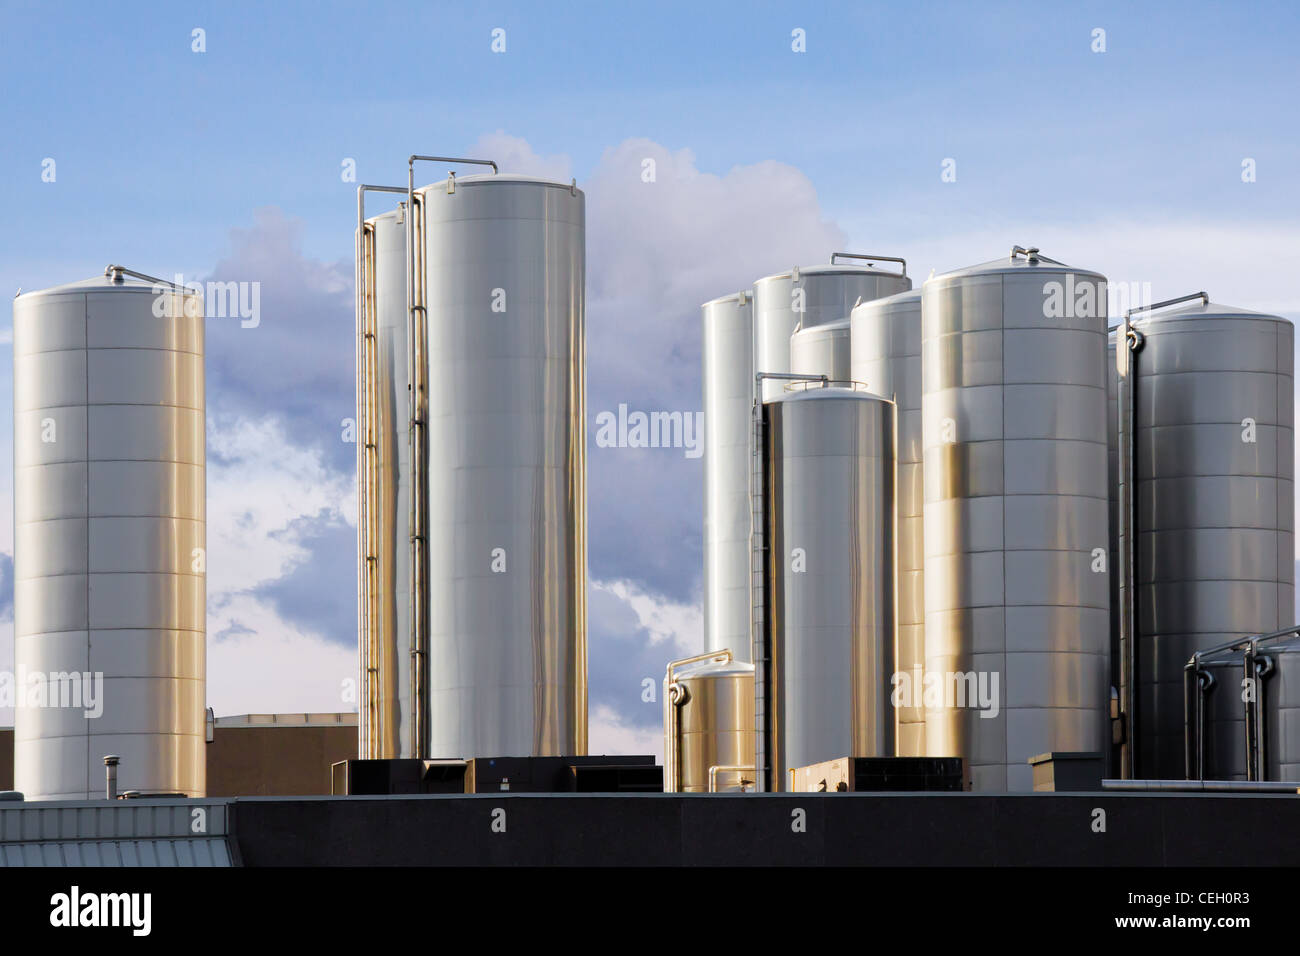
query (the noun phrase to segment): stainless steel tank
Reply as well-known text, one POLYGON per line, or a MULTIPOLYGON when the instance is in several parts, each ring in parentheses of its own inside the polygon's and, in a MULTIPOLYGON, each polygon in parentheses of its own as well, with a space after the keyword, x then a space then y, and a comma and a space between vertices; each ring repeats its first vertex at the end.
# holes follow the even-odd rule
POLYGON ((771 662, 764 695, 768 705, 770 790, 789 790, 789 770, 839 757, 889 756, 893 752, 894 720, 890 698, 894 639, 894 403, 866 392, 836 386, 783 393, 764 407, 765 510, 768 551, 766 620, 771 662))
MULTIPOLYGON (((1119 559, 1133 566, 1133 608, 1129 625, 1134 635, 1136 777, 1179 778, 1184 772, 1183 669, 1192 653, 1249 635, 1270 633, 1294 624, 1294 446, 1293 324, 1282 318, 1211 303, 1203 293, 1140 310, 1132 319, 1127 374, 1120 376, 1119 400, 1132 417, 1131 433, 1134 458, 1136 496, 1129 525, 1136 521, 1135 548, 1127 548, 1123 531, 1119 535, 1119 559)), ((1121 575, 1121 604, 1131 593, 1121 575)))
POLYGON ((361 756, 374 759, 412 755, 413 694, 410 647, 410 462, 408 432, 406 216, 404 203, 397 209, 365 221, 362 236, 365 261, 360 280, 364 291, 372 353, 363 372, 363 387, 369 398, 360 403, 359 422, 365 433, 362 450, 371 454, 369 465, 362 463, 362 520, 366 526, 359 572, 367 591, 362 598, 361 681, 362 693, 361 756))
POLYGON ((480 175, 445 180, 415 191, 421 217, 416 242, 420 302, 427 310, 427 559, 428 565, 427 756, 438 757, 583 755, 587 744, 586 630, 585 354, 585 196, 576 186, 516 176, 480 175))
POLYGON ((846 316, 837 320, 814 326, 804 326, 797 329, 790 338, 790 372, 798 374, 825 375, 832 381, 847 382, 851 379, 850 332, 850 319, 846 316))
POLYGON ((1009 257, 932 278, 922 290, 926 697, 926 750, 930 756, 962 756, 975 791, 1032 790, 1029 756, 1052 751, 1105 752, 1107 745, 1109 611, 1106 444, 1106 279, 1016 247, 1009 257))
POLYGON ((729 649, 738 661, 749 661, 751 654, 751 512, 749 482, 753 459, 753 430, 752 411, 754 391, 752 293, 744 291, 707 302, 702 307, 705 470, 704 604, 706 649, 713 651, 729 649))
POLYGON ((1300 780, 1300 636, 1292 629, 1198 652, 1185 665, 1185 765, 1188 779, 1288 781, 1300 780))
POLYGON ((14 302, 15 663, 21 694, 15 710, 14 785, 30 799, 85 799, 105 794, 105 755, 118 755, 121 790, 205 795, 205 457, 204 308, 202 298, 114 266, 104 276, 19 296, 14 302))
MULTIPOLYGON (((803 267, 760 279, 754 283, 754 372, 790 373, 791 337, 796 331, 844 321, 858 300, 871 300, 911 289, 911 281, 905 274, 905 263, 893 257, 834 253, 830 265, 803 267), (872 266, 835 263, 836 258, 851 258, 903 264, 903 274, 872 266)), ((763 383, 763 400, 770 401, 780 396, 785 388, 778 380, 763 383)), ((847 370, 847 334, 840 332, 840 369, 847 370)), ((825 364, 826 346, 824 342, 819 347, 823 355, 818 364, 825 364)), ((821 367, 814 374, 831 374, 821 367)))
POLYGON ((670 663, 664 683, 665 792, 696 792, 753 791, 755 782, 755 732, 754 667, 734 659, 732 652, 726 650, 670 663))
MULTIPOLYGON (((914 290, 860 304, 851 312, 851 349, 850 378, 874 392, 892 398, 897 408, 896 478, 897 590, 895 661, 898 675, 906 675, 907 687, 922 687, 925 661, 924 554, 923 513, 924 494, 922 447, 921 291, 914 290)), ((899 756, 925 756, 923 703, 904 695, 896 707, 896 751, 899 756)))

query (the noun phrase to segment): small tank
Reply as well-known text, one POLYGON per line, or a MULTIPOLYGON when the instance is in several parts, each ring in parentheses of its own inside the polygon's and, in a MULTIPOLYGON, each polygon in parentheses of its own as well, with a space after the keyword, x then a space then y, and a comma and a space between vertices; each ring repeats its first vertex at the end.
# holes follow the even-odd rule
POLYGON ((669 663, 664 683, 665 792, 717 792, 754 790, 755 779, 754 666, 734 659, 732 652, 725 650, 669 663))

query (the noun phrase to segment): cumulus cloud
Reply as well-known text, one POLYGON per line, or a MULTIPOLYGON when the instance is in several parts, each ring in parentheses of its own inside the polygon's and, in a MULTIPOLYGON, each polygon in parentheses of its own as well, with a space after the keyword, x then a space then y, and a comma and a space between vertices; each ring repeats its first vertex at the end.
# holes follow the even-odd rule
MULTIPOLYGON (((584 187, 587 193, 589 274, 587 319, 589 437, 596 414, 617 411, 620 404, 642 411, 698 411, 702 409, 700 308, 702 302, 750 285, 757 277, 795 265, 824 261, 846 241, 843 232, 821 214, 813 184, 796 168, 773 161, 735 167, 722 175, 700 171, 690 150, 673 151, 648 139, 631 139, 607 151, 584 187)), ((600 448, 589 442, 590 560, 594 577, 636 580, 676 601, 698 601, 702 564, 703 460, 687 458, 681 449, 600 448)))
POLYGON ((657 762, 662 763, 664 748, 663 736, 659 729, 646 726, 632 725, 610 708, 596 705, 589 714, 589 753, 595 755, 654 755, 657 762))
POLYGON ((208 619, 208 703, 219 716, 248 713, 289 712, 332 712, 356 710, 354 689, 357 677, 356 648, 330 642, 279 614, 271 603, 248 594, 226 595, 217 607, 210 609, 208 619))
POLYGON ((273 416, 252 420, 218 414, 209 418, 208 515, 208 699, 217 713, 355 710, 355 699, 344 698, 345 681, 355 681, 355 480, 351 474, 331 467, 321 449, 293 444, 284 420, 273 416), (339 528, 344 529, 346 548, 330 537, 339 528))
POLYGON ((245 327, 241 319, 212 317, 207 320, 206 355, 210 411, 258 419, 273 414, 283 421, 296 444, 308 444, 324 449, 335 468, 352 470, 356 446, 342 441, 343 419, 355 416, 355 363, 354 266, 350 260, 326 264, 301 254, 303 225, 274 207, 258 210, 252 227, 231 230, 231 249, 204 281, 259 283, 260 311, 256 327, 245 327))

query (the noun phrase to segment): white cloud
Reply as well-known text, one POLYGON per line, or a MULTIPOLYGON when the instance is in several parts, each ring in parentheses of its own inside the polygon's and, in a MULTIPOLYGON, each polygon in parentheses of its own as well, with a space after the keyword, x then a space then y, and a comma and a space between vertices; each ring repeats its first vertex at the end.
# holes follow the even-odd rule
POLYGON ((1271 225, 1189 219, 1149 222, 1117 218, 1079 224, 1022 221, 992 224, 972 232, 921 235, 893 246, 906 256, 917 286, 933 268, 937 274, 1008 255, 1013 244, 1038 246, 1044 254, 1075 266, 1101 272, 1113 283, 1150 283, 1154 300, 1205 290, 1214 302, 1273 313, 1300 313, 1300 285, 1295 282, 1295 263, 1300 261, 1300 232, 1271 225))
MULTIPOLYGON (((562 182, 568 182, 572 176, 572 164, 568 155, 540 156, 526 140, 498 130, 494 133, 484 134, 467 150, 469 158, 482 158, 497 161, 500 173, 530 176, 562 182)), ((435 163, 426 167, 433 171, 437 178, 444 175, 435 163)), ((458 176, 473 174, 473 168, 458 168, 458 176)))
POLYGON ((245 591, 280 578, 309 556, 292 531, 294 522, 303 518, 338 517, 355 527, 356 519, 355 477, 330 468, 316 448, 294 446, 279 419, 269 417, 255 421, 208 416, 208 560, 210 597, 218 599, 229 593, 245 591))
POLYGON ((356 651, 324 640, 284 619, 267 603, 248 595, 233 595, 208 612, 208 703, 219 716, 249 713, 286 712, 332 712, 356 710, 355 698, 345 699, 346 681, 354 686, 357 678, 356 651))
POLYGON ((611 754, 626 755, 654 754, 658 762, 662 763, 664 747, 662 731, 630 724, 610 707, 601 705, 593 708, 589 716, 589 740, 588 753, 595 755, 611 754))
POLYGON ((671 646, 662 649, 664 653, 680 653, 688 655, 699 645, 703 631, 702 605, 677 602, 663 595, 651 593, 634 582, 626 580, 606 581, 593 580, 589 583, 592 589, 609 593, 629 607, 635 615, 638 626, 646 632, 649 643, 653 645, 667 642, 671 646))

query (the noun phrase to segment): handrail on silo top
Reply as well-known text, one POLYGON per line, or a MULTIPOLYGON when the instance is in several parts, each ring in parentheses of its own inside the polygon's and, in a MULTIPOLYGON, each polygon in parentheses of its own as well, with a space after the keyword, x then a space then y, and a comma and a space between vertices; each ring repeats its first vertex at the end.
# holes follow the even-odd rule
POLYGON ((905 259, 900 257, 871 255, 842 252, 833 252, 830 258, 830 264, 835 265, 837 257, 850 259, 865 260, 869 262, 895 262, 900 264, 902 272, 900 273, 903 277, 907 275, 905 259))
POLYGON ((1205 291, 1195 293, 1132 308, 1126 311, 1125 315, 1126 319, 1139 312, 1149 312, 1201 298, 1203 305, 1208 305, 1210 301, 1208 295, 1205 291))
POLYGON ((131 270, 119 265, 108 265, 104 271, 104 276, 115 283, 121 283, 127 276, 145 281, 155 285, 163 285, 186 294, 192 294, 192 290, 184 286, 159 278, 151 276, 131 270))

